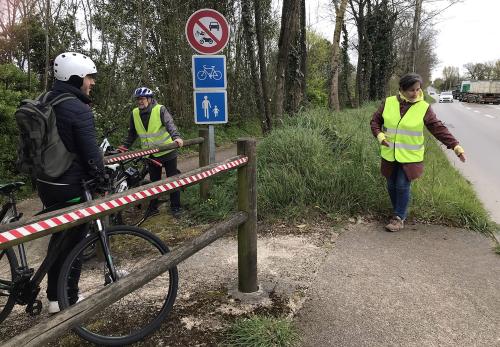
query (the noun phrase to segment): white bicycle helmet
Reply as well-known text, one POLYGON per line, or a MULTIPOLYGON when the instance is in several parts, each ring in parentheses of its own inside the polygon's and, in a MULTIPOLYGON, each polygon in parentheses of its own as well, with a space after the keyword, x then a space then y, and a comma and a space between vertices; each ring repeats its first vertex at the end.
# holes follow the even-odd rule
POLYGON ((94 62, 88 57, 80 53, 72 52, 66 52, 59 55, 55 58, 54 65, 54 75, 57 80, 68 81, 73 74, 79 77, 84 78, 86 75, 98 73, 94 62))

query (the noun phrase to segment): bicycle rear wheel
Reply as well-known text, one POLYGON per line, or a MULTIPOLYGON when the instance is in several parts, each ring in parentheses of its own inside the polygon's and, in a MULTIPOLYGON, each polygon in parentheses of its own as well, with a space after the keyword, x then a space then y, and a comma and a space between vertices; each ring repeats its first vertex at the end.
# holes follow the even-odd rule
MULTIPOLYGON (((85 339, 99 345, 119 346, 136 342, 148 335, 158 328, 171 310, 176 297, 178 282, 177 268, 175 267, 168 271, 104 309, 75 329, 76 333, 85 339)), ((66 308, 75 302, 77 297, 88 297, 112 282, 108 266, 102 255, 102 250, 98 235, 94 234, 80 242, 69 255, 62 268, 59 278, 58 286, 59 304, 62 309, 66 308), (87 249, 94 246, 98 249, 98 255, 83 263, 81 259, 87 249), (78 282, 79 294, 71 283, 78 282)), ((170 250, 158 237, 147 231, 136 227, 126 226, 115 226, 106 230, 112 259, 119 277, 125 276, 170 250)))
POLYGON ((15 273, 15 269, 18 267, 17 259, 13 250, 11 249, 0 250, 0 323, 9 315, 12 310, 15 303, 15 297, 11 293, 11 289, 15 273))

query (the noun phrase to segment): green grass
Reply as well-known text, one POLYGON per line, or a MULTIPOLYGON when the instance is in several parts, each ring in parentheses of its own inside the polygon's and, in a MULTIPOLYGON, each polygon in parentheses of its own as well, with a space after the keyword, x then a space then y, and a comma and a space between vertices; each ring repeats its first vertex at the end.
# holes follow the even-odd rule
POLYGON ((270 317, 254 316, 250 318, 242 318, 235 321, 229 329, 226 338, 225 345, 237 347, 281 347, 296 346, 298 342, 298 335, 291 321, 284 319, 270 317))
POLYGON ((424 99, 427 103, 432 104, 436 102, 436 100, 432 97, 426 93, 424 91, 424 99))
MULTIPOLYGON (((274 130, 258 143, 258 208, 259 218, 301 218, 308 215, 313 211, 321 211, 335 218, 342 218, 359 215, 373 215, 385 218, 392 212, 384 178, 380 174, 379 145, 370 132, 369 121, 379 103, 372 103, 360 109, 347 110, 334 114, 326 109, 320 108, 305 111, 300 114, 285 119, 282 126, 274 130)), ((480 231, 491 230, 491 220, 468 182, 449 163, 436 141, 427 133, 424 175, 413 183, 409 219, 468 228, 480 231)), ((201 204, 196 202, 197 195, 191 192, 191 201, 206 220, 227 215, 235 205, 236 178, 234 173, 226 183, 223 178, 215 181, 212 200, 201 204)))

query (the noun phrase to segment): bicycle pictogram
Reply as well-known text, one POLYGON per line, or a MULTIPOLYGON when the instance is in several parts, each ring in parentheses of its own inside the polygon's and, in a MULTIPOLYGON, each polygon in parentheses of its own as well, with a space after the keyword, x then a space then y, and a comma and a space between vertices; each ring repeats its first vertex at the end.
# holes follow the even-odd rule
POLYGON ((203 69, 197 72, 197 78, 200 80, 204 80, 208 77, 209 79, 220 80, 222 77, 222 72, 218 70, 216 70, 214 64, 210 67, 205 66, 207 65, 203 65, 203 69))

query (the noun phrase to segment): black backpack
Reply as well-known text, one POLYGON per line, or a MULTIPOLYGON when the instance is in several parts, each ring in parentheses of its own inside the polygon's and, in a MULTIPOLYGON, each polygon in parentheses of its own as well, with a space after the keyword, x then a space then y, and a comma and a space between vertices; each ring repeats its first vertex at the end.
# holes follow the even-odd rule
POLYGON ((41 95, 36 101, 27 99, 22 101, 20 107, 16 110, 15 115, 16 121, 19 129, 18 156, 16 166, 20 172, 28 174, 32 177, 48 180, 54 179, 62 175, 71 165, 76 156, 67 150, 58 133, 56 122, 56 117, 54 106, 65 101, 77 98, 69 93, 62 94, 47 102, 50 92, 41 95))

